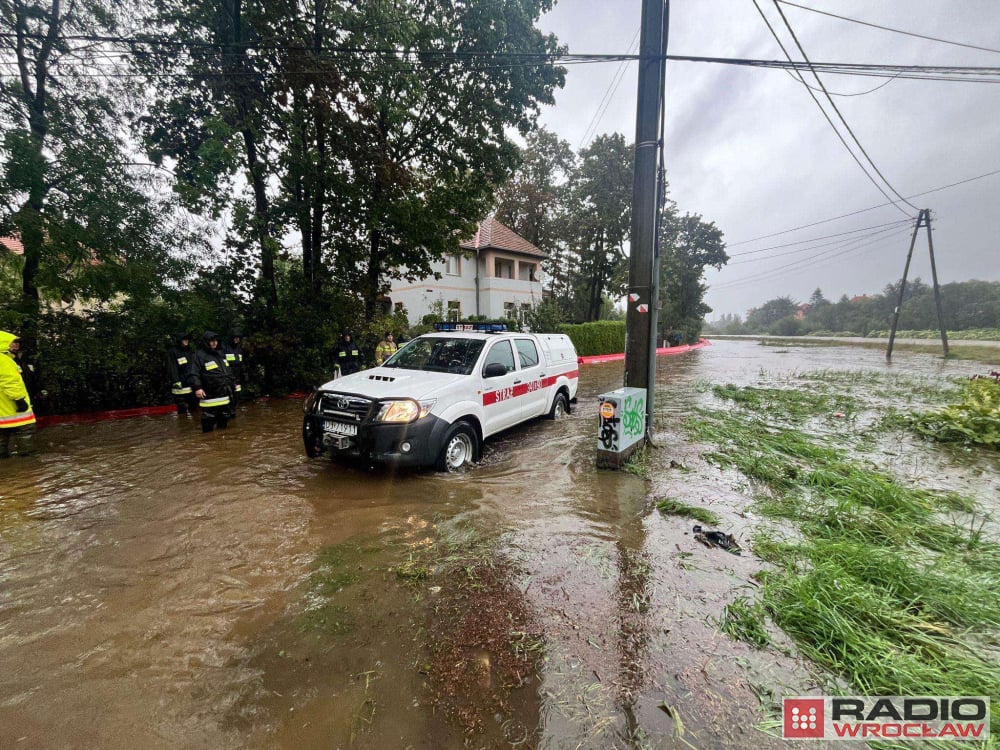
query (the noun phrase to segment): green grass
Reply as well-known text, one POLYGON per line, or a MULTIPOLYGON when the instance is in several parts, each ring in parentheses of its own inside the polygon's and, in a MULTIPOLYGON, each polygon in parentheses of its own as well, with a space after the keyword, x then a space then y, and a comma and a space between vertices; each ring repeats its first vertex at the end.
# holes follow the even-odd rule
POLYGON ((924 436, 942 442, 953 442, 1000 450, 1000 383, 991 379, 978 379, 966 384, 962 391, 960 401, 937 410, 913 415, 910 423, 913 429, 924 436))
POLYGON ((771 638, 764 624, 766 615, 763 605, 759 602, 751 602, 747 597, 740 597, 726 605, 720 625, 721 630, 735 640, 741 640, 755 648, 760 649, 764 648, 770 644, 771 638))
MULTIPOLYGON (((758 532, 753 551, 771 566, 759 574, 760 589, 755 603, 739 598, 727 606, 721 626, 726 633, 759 647, 765 644, 764 614, 794 640, 802 654, 849 682, 851 691, 871 695, 988 695, 1000 701, 1000 660, 997 647, 1000 631, 1000 546, 982 536, 983 518, 973 499, 953 493, 941 493, 903 484, 893 476, 852 458, 829 438, 821 440, 789 425, 799 417, 781 410, 781 404, 799 408, 808 400, 793 398, 762 404, 755 389, 726 389, 731 401, 748 408, 725 411, 702 410, 686 424, 693 437, 712 446, 707 456, 714 463, 737 470, 751 480, 758 511, 785 530, 758 532)), ((1000 714, 992 720, 993 732, 1000 730, 1000 714)))
POLYGON ((669 498, 665 498, 655 503, 655 507, 664 514, 686 517, 701 521, 703 523, 715 526, 719 524, 721 520, 717 514, 705 508, 697 506, 690 505, 674 499, 669 498))

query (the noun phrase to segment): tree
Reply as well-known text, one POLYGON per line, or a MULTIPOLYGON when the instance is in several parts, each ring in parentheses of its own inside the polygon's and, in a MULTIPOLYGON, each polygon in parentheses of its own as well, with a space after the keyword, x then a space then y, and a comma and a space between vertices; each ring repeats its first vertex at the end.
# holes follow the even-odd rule
POLYGON ((342 73, 349 96, 357 103, 352 113, 357 126, 357 137, 338 140, 339 157, 352 179, 331 229, 337 252, 336 272, 363 296, 366 317, 373 315, 377 301, 394 278, 430 276, 432 262, 457 249, 460 240, 471 235, 478 220, 487 213, 499 185, 506 181, 516 165, 517 149, 505 131, 514 127, 527 134, 534 126, 541 103, 552 103, 552 91, 564 81, 564 70, 547 63, 522 64, 492 57, 495 53, 549 55, 559 51, 555 39, 534 28, 540 13, 552 6, 551 0, 511 0, 493 3, 368 3, 355 5, 354 16, 341 43, 353 48, 397 51, 392 54, 372 54, 343 61, 342 73), (441 55, 437 50, 452 51, 459 56, 441 55))
POLYGON ((599 319, 607 297, 618 298, 624 293, 627 279, 627 265, 624 246, 629 237, 631 217, 633 151, 621 134, 601 135, 580 153, 580 163, 569 182, 566 227, 567 241, 579 258, 574 278, 575 316, 591 322, 599 319))
POLYGON ((260 260, 260 279, 267 310, 272 310, 277 300, 275 262, 278 246, 270 185, 274 179, 271 122, 268 114, 271 98, 266 84, 273 71, 263 56, 249 53, 259 42, 258 22, 260 9, 249 0, 156 0, 156 15, 150 23, 170 35, 172 44, 162 45, 158 37, 150 37, 140 50, 139 69, 151 74, 158 98, 145 122, 145 137, 151 157, 160 164, 166 156, 176 160, 177 192, 189 207, 209 211, 216 217, 230 210, 238 231, 256 243, 260 260), (241 199, 234 188, 236 173, 247 182, 251 194, 241 199), (188 55, 177 56, 177 42, 188 47, 188 55))
POLYGON ((697 341, 705 316, 712 310, 703 300, 708 288, 704 281, 704 272, 709 267, 719 269, 729 261, 722 232, 711 222, 705 222, 700 215, 688 213, 681 216, 672 202, 668 202, 662 214, 660 224, 660 305, 659 318, 661 326, 665 324, 683 332, 687 341, 697 341))
POLYGON ((798 303, 787 296, 782 296, 765 302, 761 307, 750 310, 747 315, 746 324, 748 330, 756 332, 763 332, 772 324, 783 318, 794 315, 798 309, 798 303))
POLYGON ((149 196, 156 188, 147 184, 148 167, 135 164, 128 141, 133 99, 121 79, 92 73, 106 69, 108 46, 78 40, 113 34, 129 5, 95 0, 83 3, 9 1, 0 4, 0 16, 14 33, 0 37, 5 54, 16 66, 16 77, 0 76, 0 119, 4 130, 0 168, 0 229, 20 235, 24 248, 19 309, 23 318, 23 333, 30 343, 36 333, 43 287, 51 299, 87 298, 107 301, 121 291, 137 296, 161 282, 168 262, 166 232, 162 222, 169 208, 149 196))

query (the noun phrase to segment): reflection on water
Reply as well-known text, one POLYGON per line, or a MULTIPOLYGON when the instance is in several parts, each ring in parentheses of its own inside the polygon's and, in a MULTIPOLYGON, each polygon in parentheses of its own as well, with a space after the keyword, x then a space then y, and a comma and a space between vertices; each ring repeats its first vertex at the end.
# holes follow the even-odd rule
MULTIPOLYGON (((784 349, 724 341, 703 351, 659 361, 654 482, 592 467, 598 393, 620 386, 621 363, 583 367, 580 399, 570 420, 524 425, 490 442, 482 465, 466 476, 370 471, 305 459, 299 445, 299 404, 272 402, 248 406, 227 431, 203 435, 193 420, 173 416, 50 428, 39 434, 40 458, 5 462, 0 469, 0 697, 0 747, 288 747, 466 747, 463 731, 430 711, 424 624, 434 611, 434 582, 405 582, 393 570, 438 539, 443 525, 471 527, 488 536, 503 534, 524 576, 516 583, 545 633, 545 661, 539 684, 512 697, 506 716, 491 717, 471 746, 613 747, 779 747, 752 728, 761 719, 747 673, 734 674, 736 659, 775 684, 806 680, 795 664, 780 667, 719 636, 711 618, 756 569, 752 556, 738 558, 694 546, 686 521, 647 514, 647 495, 676 493, 713 507, 738 526, 747 499, 705 478, 663 468, 697 458, 673 427, 705 396, 705 382, 768 383, 812 369, 867 369, 950 377, 982 371, 978 365, 900 353, 889 368, 878 351, 862 349, 784 349), (333 550, 351 550, 319 585, 317 564, 333 550), (317 621, 339 627, 306 627, 308 607, 329 607, 317 621)), ((1000 471, 995 463, 978 469, 977 487, 996 493, 1000 471)), ((934 459, 955 469, 963 459, 940 450, 934 459)))

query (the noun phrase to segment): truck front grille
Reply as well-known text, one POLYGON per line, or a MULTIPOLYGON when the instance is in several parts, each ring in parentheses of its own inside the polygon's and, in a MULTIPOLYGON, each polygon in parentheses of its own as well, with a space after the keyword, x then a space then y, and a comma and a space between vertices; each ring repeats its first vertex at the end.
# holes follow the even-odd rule
POLYGON ((332 393, 325 393, 320 396, 318 407, 318 414, 341 421, 358 423, 363 422, 368 416, 373 403, 371 399, 344 394, 332 393))

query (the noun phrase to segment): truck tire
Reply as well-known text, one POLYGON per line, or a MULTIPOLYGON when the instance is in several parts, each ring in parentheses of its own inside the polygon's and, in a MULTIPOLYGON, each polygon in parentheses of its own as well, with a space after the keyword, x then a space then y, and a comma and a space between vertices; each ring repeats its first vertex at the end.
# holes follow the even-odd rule
POLYGON ((569 413, 569 402, 564 392, 559 391, 554 398, 553 404, 547 418, 554 420, 559 420, 569 413))
POLYGON ((437 461, 437 470, 450 473, 462 471, 467 468, 476 460, 478 452, 478 438, 474 429, 467 422, 457 422, 447 433, 441 452, 437 461))

